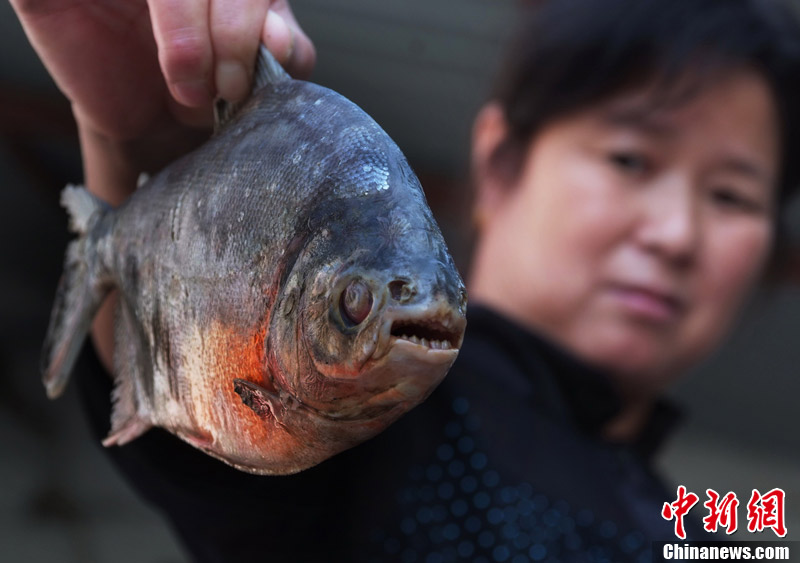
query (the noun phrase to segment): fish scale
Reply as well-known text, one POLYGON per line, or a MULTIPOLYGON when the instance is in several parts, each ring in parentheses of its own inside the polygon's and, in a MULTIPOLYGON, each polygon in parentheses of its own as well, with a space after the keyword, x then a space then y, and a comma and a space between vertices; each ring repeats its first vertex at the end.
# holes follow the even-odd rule
POLYGON ((67 186, 62 197, 80 236, 70 245, 43 352, 44 381, 51 398, 60 394, 92 318, 107 292, 116 287, 120 294, 116 339, 114 407, 111 432, 103 444, 123 446, 154 426, 162 427, 208 454, 245 471, 260 474, 285 474, 302 470, 375 435, 429 395, 453 363, 464 334, 466 293, 418 181, 401 152, 384 131, 356 105, 324 87, 290 79, 262 46, 252 96, 243 105, 218 104, 216 132, 208 142, 144 182, 124 205, 112 210, 82 188, 67 186))

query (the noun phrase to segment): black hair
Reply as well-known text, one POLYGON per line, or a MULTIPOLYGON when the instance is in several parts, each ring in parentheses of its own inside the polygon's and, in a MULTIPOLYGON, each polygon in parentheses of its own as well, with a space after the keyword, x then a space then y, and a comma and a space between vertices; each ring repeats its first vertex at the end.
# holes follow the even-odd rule
POLYGON ((509 127, 509 136, 494 156, 505 158, 505 171, 518 172, 523 150, 545 125, 570 113, 603 101, 625 90, 655 82, 669 92, 687 75, 697 87, 725 71, 742 67, 751 67, 763 76, 771 89, 779 116, 782 139, 781 171, 778 200, 780 208, 800 182, 800 23, 789 5, 779 0, 547 0, 527 2, 523 7, 522 23, 499 74, 493 96, 503 108, 509 127))

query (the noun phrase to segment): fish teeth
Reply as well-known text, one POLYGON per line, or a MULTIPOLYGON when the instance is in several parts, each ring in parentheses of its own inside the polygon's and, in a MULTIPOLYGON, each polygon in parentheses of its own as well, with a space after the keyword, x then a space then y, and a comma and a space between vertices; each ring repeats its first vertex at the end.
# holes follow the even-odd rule
POLYGON ((435 340, 433 339, 429 340, 423 337, 422 338, 412 335, 403 334, 398 338, 420 345, 434 349, 450 350, 452 347, 448 340, 435 340))

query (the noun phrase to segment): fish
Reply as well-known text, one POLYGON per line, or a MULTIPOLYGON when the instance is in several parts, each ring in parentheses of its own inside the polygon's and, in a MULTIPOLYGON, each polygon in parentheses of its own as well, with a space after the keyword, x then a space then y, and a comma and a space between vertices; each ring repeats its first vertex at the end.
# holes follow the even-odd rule
POLYGON ((466 290, 416 176, 401 151, 384 130, 353 102, 320 85, 291 78, 261 45, 251 96, 241 104, 217 103, 215 132, 202 146, 145 180, 124 204, 114 209, 81 186, 68 185, 60 196, 77 237, 69 243, 42 352, 42 379, 50 399, 61 395, 94 317, 107 294, 116 288, 120 296, 115 322, 114 390, 110 432, 102 444, 122 447, 154 427, 163 428, 200 450, 240 470, 261 475, 281 475, 299 472, 375 436, 427 397, 442 380, 458 354, 466 324, 466 290))

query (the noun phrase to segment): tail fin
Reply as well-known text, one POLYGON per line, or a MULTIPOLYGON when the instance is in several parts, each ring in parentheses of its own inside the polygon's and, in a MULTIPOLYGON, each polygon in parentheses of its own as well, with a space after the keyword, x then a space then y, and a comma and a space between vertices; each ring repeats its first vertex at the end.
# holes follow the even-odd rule
POLYGON ((92 235, 92 229, 102 217, 110 210, 109 206, 91 194, 83 187, 68 185, 61 193, 61 203, 67 210, 70 216, 70 229, 80 235, 78 239, 71 242, 67 248, 64 271, 58 287, 42 354, 42 374, 48 397, 55 398, 61 394, 68 380, 71 370, 90 327, 93 318, 104 298, 111 288, 104 280, 96 250, 96 241, 92 235))

